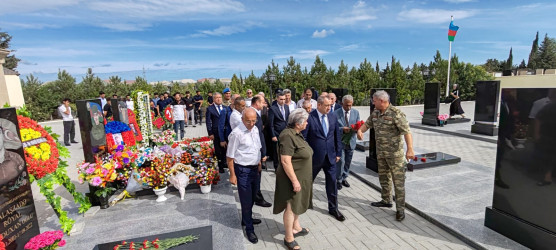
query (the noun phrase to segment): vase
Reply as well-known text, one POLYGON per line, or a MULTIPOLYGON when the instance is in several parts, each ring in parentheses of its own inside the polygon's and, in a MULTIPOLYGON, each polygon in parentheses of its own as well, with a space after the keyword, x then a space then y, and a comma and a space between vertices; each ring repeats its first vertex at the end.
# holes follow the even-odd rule
POLYGON ((165 196, 166 190, 167 192, 167 187, 162 187, 164 188, 153 189, 154 193, 159 197, 155 200, 158 202, 162 202, 168 199, 165 196))
POLYGON ((211 184, 207 185, 204 185, 200 186, 201 190, 202 193, 205 194, 210 193, 211 191, 211 184))
POLYGON ((100 208, 103 209, 107 209, 109 206, 108 198, 109 196, 107 195, 105 196, 100 196, 98 197, 100 204, 100 208))

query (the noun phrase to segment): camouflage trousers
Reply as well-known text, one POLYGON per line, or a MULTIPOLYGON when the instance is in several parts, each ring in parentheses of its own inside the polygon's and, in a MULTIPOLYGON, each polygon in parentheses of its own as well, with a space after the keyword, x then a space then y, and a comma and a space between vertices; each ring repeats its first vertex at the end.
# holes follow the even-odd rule
POLYGON ((392 189, 392 181, 394 186, 395 195, 396 211, 404 211, 405 207, 405 183, 406 161, 404 157, 398 157, 396 158, 378 158, 378 172, 379 180, 382 190, 381 189, 382 200, 388 203, 392 203, 392 197, 391 193, 392 189))

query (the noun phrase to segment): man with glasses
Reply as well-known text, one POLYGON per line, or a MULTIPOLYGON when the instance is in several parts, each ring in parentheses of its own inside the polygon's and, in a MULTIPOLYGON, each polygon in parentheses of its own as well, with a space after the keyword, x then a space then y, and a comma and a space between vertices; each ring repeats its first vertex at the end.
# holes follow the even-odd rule
POLYGON ((246 94, 247 95, 245 99, 245 101, 246 107, 250 107, 251 105, 253 95, 253 91, 251 89, 247 89, 246 94))

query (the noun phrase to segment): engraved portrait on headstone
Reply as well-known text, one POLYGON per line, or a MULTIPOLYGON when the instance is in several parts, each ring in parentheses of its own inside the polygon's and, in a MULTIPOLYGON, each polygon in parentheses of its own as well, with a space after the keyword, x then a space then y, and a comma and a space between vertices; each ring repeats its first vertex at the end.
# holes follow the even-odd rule
POLYGON ((104 120, 101 106, 94 102, 87 102, 87 109, 91 118, 91 146, 97 146, 104 145, 105 143, 104 120))
POLYGON ((125 124, 129 124, 128 111, 127 111, 128 109, 126 104, 124 101, 120 101, 119 100, 118 105, 119 121, 125 123, 125 124))

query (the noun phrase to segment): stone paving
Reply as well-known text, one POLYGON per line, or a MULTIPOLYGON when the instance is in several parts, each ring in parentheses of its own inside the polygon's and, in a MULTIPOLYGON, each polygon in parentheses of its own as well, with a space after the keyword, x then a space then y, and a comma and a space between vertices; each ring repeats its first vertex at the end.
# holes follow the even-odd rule
MULTIPOLYGON (((307 227, 312 231, 309 235, 297 239, 303 249, 423 249, 466 249, 471 248, 455 237, 416 214, 406 209, 406 218, 402 223, 395 221, 395 210, 370 207, 370 202, 380 199, 380 193, 356 178, 350 178, 351 188, 345 188, 339 191, 340 210, 348 218, 343 222, 338 222, 327 213, 326 197, 324 189, 324 177, 322 173, 316 179, 314 187, 314 210, 310 210, 300 217, 302 226, 307 227)), ((462 157, 462 164, 470 164, 474 167, 481 166, 481 173, 486 182, 492 183, 493 174, 495 148, 493 143, 451 136, 436 132, 412 128, 415 138, 414 146, 417 152, 429 152, 440 150, 462 157)), ((272 208, 254 207, 255 217, 263 220, 262 224, 255 226, 255 231, 259 237, 259 243, 254 246, 243 237, 244 247, 248 249, 283 249, 283 236, 282 214, 272 215, 272 208)), ((44 199, 34 184, 33 190, 42 231, 56 228, 57 219, 48 204, 44 203, 44 199)), ((273 202, 275 180, 273 170, 263 171, 262 193, 268 201, 273 202)), ((83 159, 81 144, 70 146, 72 157, 68 173, 73 180, 77 180, 74 165, 83 159)), ((64 207, 70 211, 70 216, 77 219, 76 227, 83 231, 83 217, 76 216, 76 207, 65 199, 70 199, 69 195, 59 188, 55 192, 62 194, 64 207)), ((420 124, 420 113, 422 106, 402 107, 411 124, 420 124)), ((187 138, 207 135, 205 125, 186 128, 187 138)), ((366 153, 356 151, 354 158, 354 169, 366 171, 364 161, 366 153)), ((463 108, 469 114, 473 113, 474 102, 463 102, 463 108)), ((369 107, 356 107, 360 112, 362 120, 369 116, 369 107)), ((62 130, 61 122, 53 122, 47 125, 52 126, 54 131, 61 134, 62 130)), ((489 193, 491 198, 480 198, 492 202, 492 184, 484 193, 489 193)), ((453 124, 452 130, 457 125, 463 132, 470 124, 453 124)), ((459 223, 469 219, 469 217, 450 218, 459 223)), ((412 185, 412 176, 417 176, 415 172, 408 175, 408 187, 412 185)), ((78 185, 78 191, 88 192, 86 185, 78 185)), ((441 113, 447 111, 447 105, 441 105, 441 113)), ((408 196, 408 203, 411 199, 423 193, 415 194, 408 196)), ((235 203, 237 215, 239 219, 239 202, 235 203)), ((233 194, 238 202, 237 191, 234 186, 233 194)), ((368 176, 369 181, 377 181, 376 177, 368 176)), ((478 175, 472 175, 468 177, 470 182, 478 175)), ((138 210, 129 210, 140 214, 145 212, 138 210)), ((434 204, 434 202, 423 200, 424 203, 434 204)), ((484 206, 480 204, 482 211, 484 219, 484 206)), ((451 128, 446 126, 437 130, 451 128)), ((418 186, 414 190, 418 190, 422 187, 418 186)), ((438 181, 444 181, 439 176, 438 181)), ((499 246, 503 248, 516 248, 499 246)))

